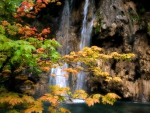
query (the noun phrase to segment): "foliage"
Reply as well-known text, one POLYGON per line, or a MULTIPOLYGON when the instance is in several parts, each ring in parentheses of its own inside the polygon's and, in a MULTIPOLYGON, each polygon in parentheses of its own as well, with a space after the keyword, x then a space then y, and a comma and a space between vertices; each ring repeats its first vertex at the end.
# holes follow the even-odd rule
POLYGON ((0 13, 1 11, 0 16, 0 21, 4 19, 5 17, 7 20, 11 20, 14 12, 16 11, 16 7, 20 5, 18 4, 20 4, 22 0, 1 0, 0 3, 0 13))
POLYGON ((135 57, 135 55, 131 53, 125 54, 120 54, 116 52, 113 52, 109 55, 104 54, 102 48, 100 48, 96 46, 92 46, 91 48, 85 47, 84 46, 83 51, 73 52, 72 51, 69 55, 65 55, 63 58, 63 61, 68 63, 68 64, 72 66, 72 68, 63 69, 66 71, 73 74, 77 74, 80 71, 86 71, 84 72, 88 71, 93 73, 95 77, 96 76, 100 76, 106 78, 106 81, 114 80, 115 81, 121 81, 119 77, 115 77, 115 78, 110 77, 108 72, 104 72, 100 69, 103 67, 99 67, 97 63, 102 60, 116 59, 117 60, 131 60, 131 58, 135 57), (84 68, 83 66, 88 66, 88 68, 84 68), (81 63, 78 63, 79 62, 81 63))
POLYGON ((5 20, 3 21, 1 21, 0 30, 0 73, 1 75, 6 77, 6 74, 3 73, 7 70, 11 70, 10 71, 7 75, 7 78, 9 78, 13 75, 17 75, 16 72, 19 72, 23 70, 24 69, 30 68, 30 70, 34 70, 35 71, 40 72, 40 70, 49 71, 51 62, 56 61, 59 57, 59 55, 57 51, 56 50, 57 46, 60 46, 58 42, 53 39, 48 39, 47 35, 50 33, 50 28, 46 28, 41 31, 41 33, 39 33, 37 29, 34 27, 30 27, 30 25, 23 25, 19 23, 15 22, 11 24, 11 23, 5 20))
MULTIPOLYGON (((111 77, 108 72, 104 72, 100 69, 102 68, 98 66, 98 61, 101 60, 107 60, 111 59, 122 60, 131 60, 131 58, 135 57, 135 55, 131 53, 125 54, 120 54, 116 52, 113 52, 109 55, 104 54, 102 48, 100 48, 96 46, 92 46, 91 48, 87 47, 84 47, 82 51, 75 52, 71 52, 69 55, 65 55, 62 59, 62 63, 64 62, 69 64, 71 66, 68 68, 62 69, 62 71, 65 71, 74 75, 76 75, 81 71, 88 71, 92 73, 93 73, 94 76, 99 76, 105 79, 106 82, 113 81, 118 82, 122 82, 122 80, 118 77, 111 77), (89 68, 84 68, 83 65, 87 67, 89 68)), ((91 106, 95 104, 95 103, 99 103, 101 102, 104 104, 109 104, 113 105, 113 104, 116 100, 121 98, 116 94, 111 92, 106 94, 106 95, 99 94, 95 94, 89 95, 83 90, 75 90, 74 93, 71 93, 69 87, 63 88, 56 86, 51 86, 50 88, 51 94, 46 94, 43 98, 42 96, 42 100, 44 100, 48 101, 53 104, 59 106, 58 102, 65 101, 66 99, 66 95, 72 98, 73 99, 81 99, 85 100, 86 104, 89 106, 91 106)), ((67 74, 64 74, 65 77, 68 77, 71 74, 68 74, 68 76, 65 75, 67 74)), ((57 76, 52 74, 53 77, 57 76)), ((56 108, 55 110, 57 111, 56 108)), ((58 106, 57 108, 59 108, 58 106)))
POLYGON ((97 20, 96 18, 97 23, 94 27, 95 29, 94 30, 96 34, 100 32, 101 32, 101 27, 103 23, 102 24, 102 19, 101 18, 100 11, 97 15, 97 20))
POLYGON ((83 90, 77 90, 73 93, 70 92, 70 88, 69 87, 63 88, 56 85, 57 86, 50 86, 50 93, 46 94, 40 98, 43 101, 47 101, 51 103, 51 105, 49 109, 51 113, 52 112, 56 113, 61 111, 61 113, 69 113, 71 112, 65 109, 62 112, 61 109, 63 108, 61 108, 59 103, 67 100, 67 96, 69 96, 73 99, 81 99, 85 100, 86 104, 89 106, 91 106, 95 104, 96 103, 100 103, 100 101, 101 99, 103 104, 109 103, 107 104, 112 104, 117 100, 115 99, 120 99, 120 97, 114 93, 109 93, 104 96, 100 94, 97 94, 89 95, 83 90))
MULTIPOLYGON (((14 83, 18 80, 19 80, 27 87, 36 87, 34 83, 30 80, 29 79, 30 74, 24 74, 23 72, 35 73, 36 75, 40 75, 40 73, 44 71, 48 72, 50 69, 53 63, 57 62, 57 61, 60 57, 59 53, 56 50, 56 48, 61 45, 54 39, 51 39, 47 36, 50 32, 50 28, 46 28, 39 32, 37 28, 33 27, 25 22, 26 23, 22 23, 25 16, 28 18, 33 17, 35 18, 37 13, 41 8, 45 8, 47 4, 53 2, 57 2, 56 5, 62 4, 58 1, 52 0, 38 0, 34 2, 34 1, 30 0, 24 1, 20 3, 22 1, 12 0, 2 0, 0 3, 1 18, 0 19, 0 87, 4 87, 8 89, 8 91, 1 89, 0 94, 0 109, 7 109, 9 113, 13 112, 20 112, 20 110, 15 110, 16 107, 21 105, 23 112, 27 113, 36 112, 42 112, 43 109, 41 101, 38 100, 36 101, 31 97, 24 94, 15 93, 9 91, 14 91, 15 89, 14 83), (17 6, 19 6, 16 13, 14 14, 15 11, 17 6)), ((30 89, 25 91, 26 94, 30 95, 34 93, 33 90, 30 89)))
MULTIPOLYGON (((72 52, 68 55, 66 55, 61 58, 59 54, 56 50, 56 48, 61 45, 54 39, 51 39, 48 35, 50 32, 50 28, 46 28, 40 31, 36 28, 26 23, 25 18, 36 18, 36 16, 41 9, 41 8, 45 8, 47 4, 54 2, 58 5, 62 4, 57 0, 35 0, 37 1, 27 0, 22 2, 15 0, 3 0, 1 2, 0 11, 2 12, 0 15, 2 15, 0 26, 0 81, 1 87, 7 87, 8 91, 3 88, 0 89, 0 111, 7 109, 9 113, 18 113, 22 112, 27 113, 35 112, 38 113, 42 113, 43 109, 43 105, 42 101, 47 101, 52 104, 48 108, 50 112, 55 113, 70 113, 70 111, 60 106, 60 103, 66 101, 66 95, 69 95, 72 99, 79 98, 85 100, 88 106, 92 106, 96 103, 100 103, 100 101, 105 104, 112 104, 121 97, 113 93, 109 93, 105 95, 97 94, 88 95, 85 91, 81 90, 76 90, 73 94, 68 87, 64 88, 57 86, 50 86, 50 93, 43 96, 39 99, 35 100, 30 96, 33 92, 32 90, 27 90, 23 93, 27 94, 21 94, 14 92, 13 86, 15 81, 19 80, 24 83, 28 87, 36 87, 33 81, 29 80, 29 75, 22 72, 33 72, 37 75, 44 71, 49 72, 51 67, 55 67, 57 62, 59 65, 67 63, 71 66, 62 70, 72 74, 77 75, 81 71, 87 71, 91 72, 95 76, 100 76, 104 78, 108 82, 112 80, 119 82, 122 80, 118 77, 114 78, 110 77, 108 72, 103 72, 97 63, 100 60, 107 60, 112 59, 123 60, 127 59, 130 60, 135 54, 119 54, 114 52, 109 55, 104 54, 102 48, 94 46, 90 48, 86 47, 81 51, 76 52, 72 52), (83 64, 89 68, 85 68, 79 64, 83 64), (16 6, 20 5, 16 11, 16 6), (14 15, 15 9, 16 13, 14 15), (10 21, 10 17, 12 18, 10 21)), ((64 74, 65 77, 69 77, 70 74, 64 74)), ((57 75, 51 74, 53 76, 57 75)))
POLYGON ((21 112, 27 113, 36 112, 42 113, 43 108, 42 106, 42 102, 39 100, 34 100, 34 98, 30 96, 16 93, 12 92, 8 92, 8 91, 2 88, 0 90, 0 111, 4 110, 2 109, 7 109, 7 113, 20 113, 19 106, 22 105, 21 112), (16 108, 14 109, 11 108, 16 108), (17 107, 18 105, 18 109, 17 107))

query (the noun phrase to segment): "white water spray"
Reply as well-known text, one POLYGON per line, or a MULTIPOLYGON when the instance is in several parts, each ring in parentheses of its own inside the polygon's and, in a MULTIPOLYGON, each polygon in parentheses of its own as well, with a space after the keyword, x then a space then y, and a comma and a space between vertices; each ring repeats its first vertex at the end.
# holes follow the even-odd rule
MULTIPOLYGON (((58 51, 61 55, 65 55, 69 53, 68 38, 69 38, 70 22, 70 16, 69 1, 67 0, 65 0, 65 3, 64 8, 62 14, 61 22, 60 25, 59 30, 56 37, 57 41, 63 46, 59 48, 58 47, 58 51)), ((67 64, 63 64, 65 65, 55 68, 51 69, 51 74, 55 74, 56 76, 54 77, 50 77, 50 84, 55 85, 57 85, 61 87, 67 87, 68 85, 68 80, 64 75, 64 74, 68 74, 62 70, 65 68, 68 68, 68 65, 67 64)))
MULTIPOLYGON (((88 5, 89 7, 89 0, 87 0, 85 1, 84 10, 84 17, 82 27, 81 36, 81 40, 79 49, 81 50, 86 46, 90 47, 88 46, 90 46, 91 36, 93 26, 93 22, 95 18, 94 13, 94 5, 91 7, 93 7, 92 12, 93 16, 92 14, 92 18, 90 22, 89 23, 88 25, 87 17, 89 8, 88 5)), ((84 80, 85 82, 85 73, 86 72, 82 71, 77 75, 77 80, 76 89, 84 89, 84 91, 86 86, 84 80)), ((82 65, 79 61, 78 65, 82 65)))

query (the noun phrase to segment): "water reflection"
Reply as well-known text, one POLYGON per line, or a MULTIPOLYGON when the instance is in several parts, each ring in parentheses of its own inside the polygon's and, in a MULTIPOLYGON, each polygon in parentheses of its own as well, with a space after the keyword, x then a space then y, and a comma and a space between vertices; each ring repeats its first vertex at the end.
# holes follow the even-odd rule
POLYGON ((141 103, 125 102, 116 102, 113 106, 111 105, 96 104, 95 106, 89 107, 86 105, 82 103, 83 104, 68 104, 62 105, 67 108, 73 113, 150 113, 150 103, 141 103))

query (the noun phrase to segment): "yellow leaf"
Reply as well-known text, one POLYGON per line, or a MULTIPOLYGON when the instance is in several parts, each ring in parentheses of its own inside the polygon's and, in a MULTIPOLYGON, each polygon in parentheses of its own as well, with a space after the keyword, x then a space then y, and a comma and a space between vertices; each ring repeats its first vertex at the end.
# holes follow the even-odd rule
POLYGON ((100 99, 101 95, 99 94, 95 94, 94 93, 93 98, 94 103, 100 103, 100 99))
POLYGON ((57 2, 56 5, 61 5, 62 3, 61 2, 57 2))
POLYGON ((111 78, 113 77, 106 77, 105 81, 108 82, 113 79, 111 78))
POLYGON ((30 96, 26 95, 23 95, 22 99, 24 99, 22 100, 28 103, 34 103, 34 98, 30 96))
POLYGON ((118 82, 122 82, 121 78, 119 77, 115 77, 114 76, 113 81, 118 82))
POLYGON ((33 112, 38 113, 42 113, 43 109, 43 105, 41 101, 38 100, 36 101, 32 104, 28 106, 28 108, 23 112, 26 113, 32 113, 33 112))

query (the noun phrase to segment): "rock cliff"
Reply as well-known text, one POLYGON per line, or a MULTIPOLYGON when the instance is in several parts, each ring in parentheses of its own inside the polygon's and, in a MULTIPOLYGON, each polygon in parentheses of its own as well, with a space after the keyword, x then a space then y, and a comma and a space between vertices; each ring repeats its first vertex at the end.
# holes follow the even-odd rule
MULTIPOLYGON (((102 47, 105 51, 105 52, 109 54, 111 52, 115 51, 119 53, 134 53, 137 57, 131 61, 111 61, 106 64, 103 64, 104 69, 103 70, 110 72, 111 76, 119 76, 122 78, 123 82, 122 84, 116 85, 109 84, 106 86, 122 96, 124 98, 135 101, 149 101, 150 99, 150 85, 149 87, 150 81, 150 55, 149 53, 150 49, 149 24, 150 20, 149 13, 149 9, 146 4, 146 1, 140 2, 136 0, 132 1, 122 0, 114 0, 116 1, 108 0, 102 0, 97 4, 99 4, 97 7, 96 12, 99 12, 99 16, 97 16, 97 20, 95 22, 95 27, 94 25, 95 32, 93 32, 92 43, 94 45, 96 45, 102 47)), ((105 90, 104 88, 101 89, 105 90)))
MULTIPOLYGON (((91 9, 93 9, 93 3, 94 5, 94 10, 96 17, 94 21, 92 36, 91 45, 95 45, 103 48, 106 54, 108 54, 115 51, 119 53, 134 53, 137 57, 130 61, 122 61, 112 60, 105 63, 102 62, 100 65, 102 66, 104 71, 108 71, 111 76, 120 76, 124 82, 118 84, 112 83, 105 83, 97 78, 92 78, 90 82, 89 81, 89 86, 92 92, 100 92, 105 93, 111 91, 113 91, 122 96, 121 98, 136 101, 150 101, 150 8, 146 0, 95 0, 92 4, 92 0, 91 0, 89 4, 89 9, 88 13, 87 20, 91 21, 91 9)), ((68 41, 69 51, 78 51, 79 44, 81 37, 81 31, 83 16, 84 5, 85 1, 83 0, 71 0, 70 15, 70 30, 69 35, 70 39, 68 41)), ((51 21, 49 23, 50 27, 55 25, 55 28, 52 34, 54 37, 57 33, 57 30, 59 26, 60 18, 63 7, 63 5, 56 10, 60 13, 50 15, 51 21)))
MULTIPOLYGON (((96 18, 94 22, 93 28, 92 39, 92 44, 90 45, 95 45, 103 48, 106 54, 108 54, 115 51, 119 53, 134 53, 137 57, 131 61, 119 61, 113 60, 106 63, 101 63, 104 71, 108 71, 111 76, 119 76, 123 79, 123 83, 117 84, 112 83, 106 84, 96 78, 93 78, 92 84, 90 84, 92 91, 96 91, 105 92, 113 91, 121 95, 125 99, 136 101, 149 101, 150 99, 150 42, 150 35, 149 37, 150 31, 150 9, 147 4, 146 0, 141 1, 135 0, 129 1, 131 0, 99 0, 101 1, 95 0, 95 12, 96 18)), ((83 15, 84 0, 80 1, 78 0, 73 2, 71 17, 72 27, 72 34, 74 34, 73 38, 78 37, 77 40, 79 43, 80 39, 80 33, 83 15)), ((87 17, 89 21, 91 19, 90 8, 94 6, 89 5, 89 12, 87 17)))

